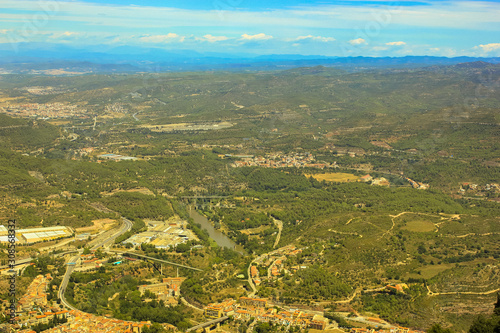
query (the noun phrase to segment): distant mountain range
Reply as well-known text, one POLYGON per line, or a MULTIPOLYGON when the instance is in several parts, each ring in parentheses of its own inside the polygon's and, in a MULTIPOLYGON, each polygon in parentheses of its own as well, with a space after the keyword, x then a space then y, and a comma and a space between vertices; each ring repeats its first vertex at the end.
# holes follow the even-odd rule
POLYGON ((453 58, 424 56, 388 57, 341 57, 309 56, 289 54, 277 55, 262 55, 258 56, 247 54, 201 53, 185 50, 177 50, 173 51, 155 48, 144 48, 124 46, 113 48, 106 46, 96 46, 85 49, 78 49, 58 44, 18 43, 20 44, 0 44, 0 73, 51 74, 95 73, 118 72, 158 72, 171 71, 224 70, 234 71, 251 70, 275 70, 315 66, 340 67, 347 70, 355 70, 375 68, 412 68, 428 66, 453 65, 464 63, 477 62, 500 64, 500 57, 490 58, 458 57, 453 58))

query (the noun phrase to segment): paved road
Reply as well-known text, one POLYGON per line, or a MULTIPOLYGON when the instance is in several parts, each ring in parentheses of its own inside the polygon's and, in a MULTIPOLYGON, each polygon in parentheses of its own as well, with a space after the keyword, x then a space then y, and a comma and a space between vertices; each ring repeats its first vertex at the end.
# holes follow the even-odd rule
MULTIPOLYGON (((108 236, 108 231, 94 240, 95 244, 91 249, 94 250, 109 243, 114 241, 114 239, 129 230, 132 226, 132 222, 129 220, 122 217, 123 223, 117 231, 111 230, 111 235, 108 236)), ((62 281, 58 293, 58 297, 61 299, 61 303, 65 306, 71 309, 77 310, 67 302, 64 295, 66 289, 71 275, 76 266, 76 262, 77 262, 80 256, 80 251, 75 256, 71 257, 67 264, 67 269, 62 281)))
POLYGON ((58 248, 62 247, 74 241, 74 238, 72 237, 68 239, 66 239, 54 245, 46 247, 40 248, 39 249, 40 252, 45 251, 49 252, 47 251, 55 250, 58 248))
MULTIPOLYGON (((33 259, 31 257, 29 258, 18 260, 16 260, 14 266, 17 266, 26 264, 30 263, 33 259)), ((9 265, 2 265, 4 266, 0 266, 0 270, 6 269, 10 267, 9 265)))
POLYGON ((75 308, 67 302, 64 296, 64 293, 68 284, 71 274, 75 268, 76 267, 76 263, 80 256, 80 252, 78 254, 70 258, 70 259, 67 264, 67 269, 62 281, 60 287, 58 291, 58 298, 61 299, 61 303, 68 308, 72 309, 73 310, 78 310, 75 308))
POLYGON ((111 245, 115 239, 126 232, 130 230, 133 224, 131 221, 123 217, 122 218, 123 223, 117 231, 112 229, 100 235, 90 243, 94 245, 92 245, 91 250, 97 250, 100 246, 105 247, 111 245))
POLYGON ((252 288, 252 292, 247 296, 249 297, 254 297, 257 292, 256 286, 254 284, 251 275, 251 267, 253 263, 257 263, 259 265, 263 263, 265 257, 274 255, 280 251, 282 249, 287 247, 288 246, 284 246, 284 247, 274 250, 268 253, 265 253, 259 256, 253 260, 252 261, 249 265, 247 270, 248 278, 248 282, 251 288, 252 288))
POLYGON ((181 302, 185 305, 192 308, 193 309, 197 311, 199 311, 204 312, 204 310, 200 308, 199 308, 192 304, 187 301, 184 297, 180 297, 181 302))
MULTIPOLYGON (((18 266, 28 264, 28 263, 37 258, 33 258, 29 257, 28 258, 17 260, 14 266, 18 266)), ((55 254, 53 255, 56 256, 60 256, 75 252, 77 251, 75 250, 71 250, 73 251, 67 251, 55 254)), ((5 266, 0 266, 0 270, 4 269, 9 268, 9 265, 3 265, 5 266)))
POLYGON ((276 248, 280 240, 281 235, 283 227, 283 222, 273 217, 272 218, 274 222, 277 226, 279 230, 277 237, 273 246, 273 248, 276 248))

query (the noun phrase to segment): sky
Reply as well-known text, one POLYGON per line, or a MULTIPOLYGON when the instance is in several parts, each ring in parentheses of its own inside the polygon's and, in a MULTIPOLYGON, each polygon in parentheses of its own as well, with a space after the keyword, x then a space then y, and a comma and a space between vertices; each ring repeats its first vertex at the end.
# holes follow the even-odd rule
POLYGON ((252 55, 289 54, 335 56, 391 56, 395 57, 412 55, 496 57, 500 56, 500 1, 393 1, 375 0, 371 1, 351 0, 340 1, 258 0, 91 0, 0 0, 0 42, 4 48, 11 45, 14 52, 19 44, 47 45, 58 44, 79 49, 107 51, 128 47, 140 49, 160 48, 166 50, 190 50, 205 54, 229 54, 252 55))

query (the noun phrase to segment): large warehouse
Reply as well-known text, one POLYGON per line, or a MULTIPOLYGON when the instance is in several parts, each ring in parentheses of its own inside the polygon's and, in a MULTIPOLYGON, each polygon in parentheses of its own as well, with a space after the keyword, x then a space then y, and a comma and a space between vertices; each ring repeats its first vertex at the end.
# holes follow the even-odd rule
MULTIPOLYGON (((16 241, 22 244, 30 244, 44 241, 48 241, 60 238, 64 238, 72 235, 73 231, 69 227, 63 226, 55 226, 53 227, 38 228, 20 229, 16 229, 16 241)), ((8 242, 8 229, 4 226, 0 225, 0 242, 8 242)))

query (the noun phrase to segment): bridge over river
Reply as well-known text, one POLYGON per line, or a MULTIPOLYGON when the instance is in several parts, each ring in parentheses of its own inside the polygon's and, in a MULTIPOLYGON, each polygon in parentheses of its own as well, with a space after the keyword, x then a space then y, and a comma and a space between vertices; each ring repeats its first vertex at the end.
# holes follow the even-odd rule
POLYGON ((209 331, 212 326, 219 326, 220 323, 230 318, 228 316, 224 316, 216 319, 199 324, 188 329, 186 332, 196 332, 201 331, 199 332, 205 331, 209 331))

